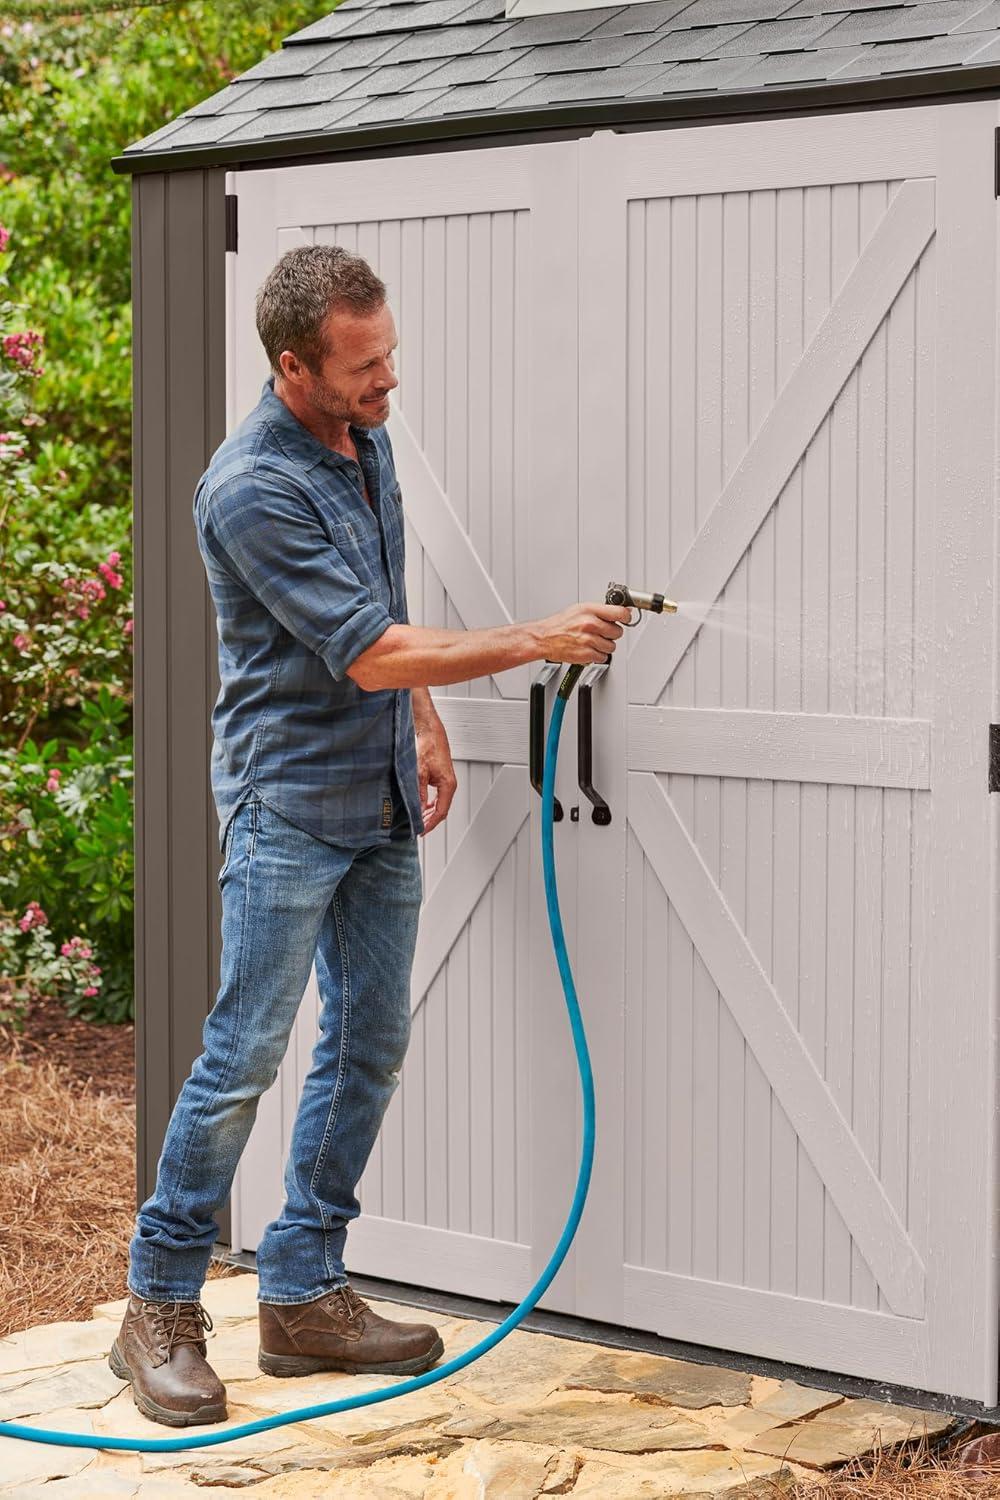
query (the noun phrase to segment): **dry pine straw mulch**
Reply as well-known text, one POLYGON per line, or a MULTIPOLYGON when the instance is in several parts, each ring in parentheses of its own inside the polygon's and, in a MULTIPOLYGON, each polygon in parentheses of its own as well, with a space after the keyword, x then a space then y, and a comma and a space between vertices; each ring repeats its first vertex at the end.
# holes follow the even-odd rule
MULTIPOLYGON (((135 1203, 134 1029, 131 1025, 105 1026, 69 1017, 59 1001, 41 1000, 32 1004, 22 1033, 0 1024, 0 1338, 28 1327, 57 1321, 90 1318, 94 1304, 123 1297, 135 1203)), ((991 1438, 977 1468, 963 1462, 979 1427, 934 1453, 924 1444, 882 1452, 790 1486, 759 1481, 751 1488, 760 1500, 773 1488, 774 1500, 972 1500, 1000 1496, 1000 1438, 991 1438)), ((240 1273, 213 1260, 208 1277, 240 1273)))
MULTIPOLYGON (((45 1000, 32 1004, 22 1033, 0 1025, 0 1337, 40 1324, 91 1318, 93 1305, 125 1296, 128 1253, 136 1206, 134 1076, 134 1026, 107 1026, 69 1017, 59 1001, 45 1000)), ((239 1272, 212 1261, 208 1277, 239 1272)))

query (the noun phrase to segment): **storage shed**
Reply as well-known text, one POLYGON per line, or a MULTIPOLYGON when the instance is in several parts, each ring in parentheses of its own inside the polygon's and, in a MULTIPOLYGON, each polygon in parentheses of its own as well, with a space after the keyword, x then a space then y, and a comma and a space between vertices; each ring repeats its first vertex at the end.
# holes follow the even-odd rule
MULTIPOLYGON (((219 982, 218 838, 209 780, 210 714, 218 687, 214 614, 195 543, 191 495, 213 449, 256 402, 269 369, 254 328, 253 294, 281 252, 299 243, 336 242, 361 252, 387 282, 400 339, 390 432, 406 516, 408 597, 412 622, 465 629, 549 614, 618 580, 679 598, 688 609, 630 632, 593 694, 593 779, 612 816, 598 825, 576 782, 576 699, 570 704, 556 794, 569 814, 555 827, 563 906, 597 1078, 597 1155, 587 1212, 568 1260, 540 1305, 616 1325, 994 1404, 998 1362, 997 798, 998 638, 996 615, 999 0, 639 0, 612 6, 505 0, 347 0, 227 87, 113 159, 134 176, 138 1192, 150 1192, 162 1134, 219 982)), ((541 894, 539 806, 527 769, 529 668, 435 691, 462 784, 447 823, 421 843, 426 895, 414 980, 412 1044, 348 1233, 349 1270, 478 1297, 518 1301, 547 1262, 567 1214, 579 1156, 578 1084, 541 894)), ((262 1102, 222 1233, 247 1251, 279 1207, 290 1125, 317 1028, 314 974, 280 1076, 262 1102)))

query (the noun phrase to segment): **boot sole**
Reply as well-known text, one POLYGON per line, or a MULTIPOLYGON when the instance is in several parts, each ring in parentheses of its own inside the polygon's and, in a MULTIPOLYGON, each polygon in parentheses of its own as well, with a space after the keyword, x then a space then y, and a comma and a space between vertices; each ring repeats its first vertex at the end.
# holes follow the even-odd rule
POLYGON ((131 1383, 133 1400, 139 1411, 150 1419, 166 1425, 178 1427, 222 1422, 228 1418, 227 1406, 205 1405, 191 1412, 180 1412, 163 1407, 136 1388, 131 1372, 120 1352, 116 1339, 112 1346, 108 1361, 109 1367, 118 1378, 131 1383))
POLYGON ((361 1362, 346 1359, 272 1354, 259 1350, 258 1367, 266 1374, 280 1378, 302 1376, 328 1371, 334 1371, 352 1374, 416 1374, 425 1371, 438 1360, 444 1351, 443 1341, 439 1338, 426 1354, 399 1361, 361 1362))

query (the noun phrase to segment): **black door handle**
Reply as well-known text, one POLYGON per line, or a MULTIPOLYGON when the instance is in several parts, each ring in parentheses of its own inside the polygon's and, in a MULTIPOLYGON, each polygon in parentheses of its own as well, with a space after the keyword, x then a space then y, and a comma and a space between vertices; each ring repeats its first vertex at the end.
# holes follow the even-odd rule
POLYGON ((588 668, 578 685, 578 781, 580 790, 592 804, 592 822, 605 827, 612 822, 611 808, 592 785, 592 686, 609 669, 606 663, 588 668))
MULTIPOLYGON (((562 669, 562 664, 547 662, 531 683, 529 698, 529 778, 532 786, 541 797, 544 757, 544 715, 546 686, 562 669)), ((563 810, 558 798, 553 799, 553 820, 560 821, 563 817, 563 810)))

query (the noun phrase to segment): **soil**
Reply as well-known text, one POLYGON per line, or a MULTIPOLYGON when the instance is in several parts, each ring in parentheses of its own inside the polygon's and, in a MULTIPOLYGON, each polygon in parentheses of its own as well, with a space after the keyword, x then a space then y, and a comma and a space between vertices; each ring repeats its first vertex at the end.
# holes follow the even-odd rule
POLYGON ((44 1057, 62 1070, 67 1086, 80 1089, 91 1083, 91 1091, 134 1100, 135 1069, 134 1060, 134 1023, 100 1024, 68 1015, 62 1002, 56 999, 42 998, 32 1002, 25 1017, 23 1032, 15 1032, 10 1025, 0 1025, 0 1058, 16 1058, 25 1062, 44 1057))

